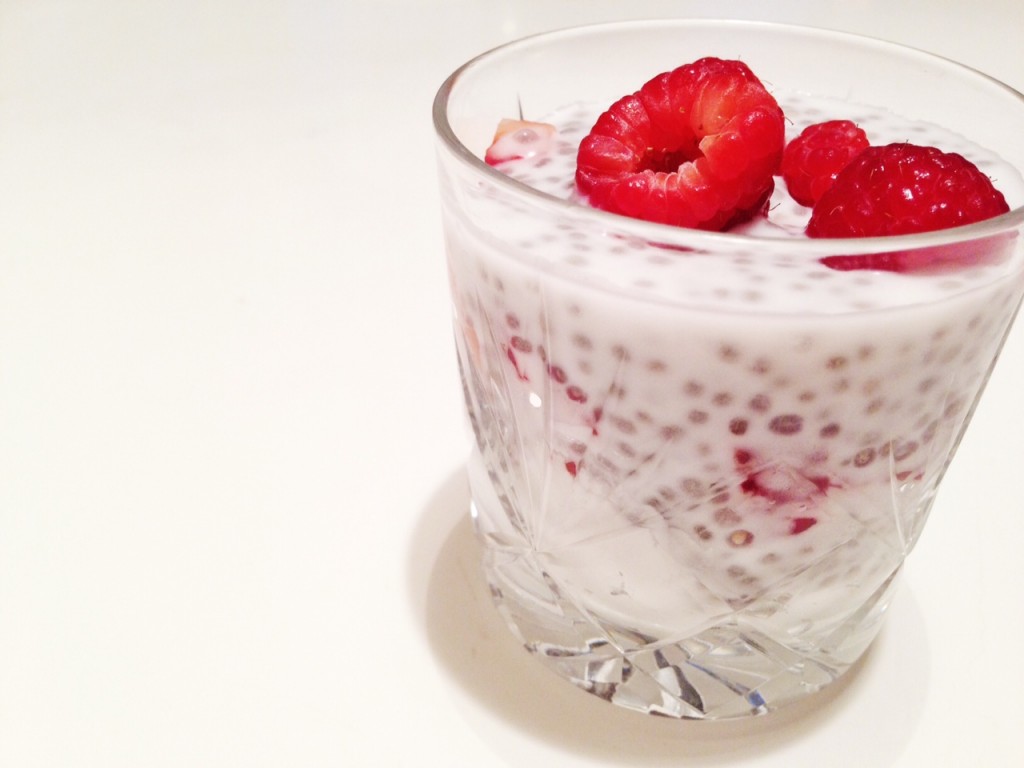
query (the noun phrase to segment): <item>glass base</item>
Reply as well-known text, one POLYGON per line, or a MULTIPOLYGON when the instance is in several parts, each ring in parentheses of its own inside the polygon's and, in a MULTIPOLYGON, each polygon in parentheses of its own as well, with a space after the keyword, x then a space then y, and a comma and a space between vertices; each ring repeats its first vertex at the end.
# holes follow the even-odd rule
POLYGON ((806 639, 793 635, 780 641, 752 627, 741 610, 694 634, 681 637, 640 631, 587 609, 541 567, 531 554, 490 547, 485 544, 484 569, 497 609, 525 648, 554 672, 584 690, 618 706, 644 713, 683 719, 721 720, 763 715, 811 695, 836 681, 862 656, 877 633, 897 582, 898 568, 863 605, 829 633, 828 640, 805 647, 806 639))

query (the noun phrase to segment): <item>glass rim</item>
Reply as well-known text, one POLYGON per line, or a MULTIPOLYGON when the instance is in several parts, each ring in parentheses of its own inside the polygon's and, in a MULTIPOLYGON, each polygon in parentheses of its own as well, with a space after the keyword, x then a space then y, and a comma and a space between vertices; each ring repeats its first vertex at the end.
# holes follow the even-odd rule
POLYGON ((755 247, 772 251, 783 248, 792 256, 816 256, 839 253, 857 255, 893 251, 912 251, 989 238, 1024 228, 1024 203, 1000 215, 976 223, 924 233, 852 238, 805 238, 789 236, 777 237, 701 230, 647 221, 605 211, 543 192, 492 167, 462 143, 448 120, 448 102, 457 84, 466 74, 499 54, 570 36, 629 28, 658 27, 731 27, 757 28, 841 39, 847 42, 878 46, 905 54, 912 53, 987 81, 1024 106, 1024 94, 993 76, 955 60, 923 49, 866 35, 821 27, 755 20, 700 18, 660 18, 617 21, 569 26, 530 34, 492 47, 467 60, 446 78, 436 93, 432 105, 432 120, 436 135, 457 160, 492 183, 545 208, 614 231, 634 234, 651 242, 704 251, 755 247))

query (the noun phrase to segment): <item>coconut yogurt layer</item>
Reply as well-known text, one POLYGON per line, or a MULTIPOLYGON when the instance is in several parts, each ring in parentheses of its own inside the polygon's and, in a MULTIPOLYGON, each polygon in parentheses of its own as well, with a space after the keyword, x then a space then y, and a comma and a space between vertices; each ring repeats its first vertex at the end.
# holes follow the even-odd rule
MULTIPOLYGON (((768 214, 709 251, 664 248, 610 227, 597 233, 593 217, 575 217, 501 185, 448 185, 444 194, 461 196, 446 224, 458 352, 478 447, 470 468, 478 526, 491 551, 491 568, 529 593, 525 573, 543 573, 593 618, 655 638, 692 636, 726 621, 740 621, 778 642, 854 660, 873 633, 859 623, 856 636, 843 634, 849 619, 879 598, 916 540, 935 493, 1021 300, 1021 248, 1001 240, 996 263, 933 275, 832 271, 818 261, 788 254, 784 244, 800 237, 809 212, 788 199, 780 179, 768 214)), ((887 112, 790 94, 779 97, 794 136, 810 122, 845 117, 860 124, 875 143, 908 139, 964 154, 994 179, 1012 207, 1024 201, 1022 175, 991 153, 933 125, 908 124, 887 112)), ((575 148, 596 117, 593 107, 574 105, 544 119, 559 128, 548 153, 501 166, 510 177, 557 198, 572 201, 575 148)))

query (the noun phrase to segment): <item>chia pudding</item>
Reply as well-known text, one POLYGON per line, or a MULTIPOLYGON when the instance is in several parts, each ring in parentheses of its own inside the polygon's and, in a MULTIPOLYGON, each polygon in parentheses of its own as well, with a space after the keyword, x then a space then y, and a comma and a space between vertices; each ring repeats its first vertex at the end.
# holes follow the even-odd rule
MULTIPOLYGON (((485 544, 488 574, 497 601, 530 649, 568 668, 576 682, 606 698, 623 695, 624 665, 688 702, 680 665, 703 670, 702 653, 732 657, 731 687, 756 688, 765 700, 796 666, 807 690, 829 681, 854 662, 874 636, 902 562, 917 540, 935 494, 1021 301, 1023 255, 1015 241, 992 240, 992 257, 975 266, 914 275, 869 271, 836 272, 798 248, 810 210, 794 203, 778 178, 767 214, 727 233, 696 236, 680 247, 656 225, 641 231, 587 208, 572 183, 577 147, 605 105, 574 103, 538 119, 556 126, 556 134, 533 156, 500 164, 507 183, 492 173, 473 183, 441 174, 458 354, 476 445, 469 468, 477 528, 485 544), (518 190, 520 184, 565 202, 559 203, 518 190)), ((888 111, 772 89, 787 118, 787 139, 821 119, 850 118, 877 143, 909 140, 965 155, 994 180, 1012 208, 1024 204, 1024 177, 995 154, 935 125, 904 120, 888 111)), ((751 710, 749 695, 736 712, 751 710)))

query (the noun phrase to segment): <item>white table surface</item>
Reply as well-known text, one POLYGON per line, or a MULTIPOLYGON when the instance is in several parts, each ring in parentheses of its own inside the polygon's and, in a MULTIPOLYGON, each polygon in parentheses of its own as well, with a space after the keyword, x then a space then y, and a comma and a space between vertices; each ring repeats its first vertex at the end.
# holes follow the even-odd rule
POLYGON ((429 108, 436 86, 465 58, 523 34, 580 23, 631 17, 687 16, 771 19, 866 33, 947 54, 1024 89, 1020 0, 717 2, 584 0, 281 0, 0 0, 0 766, 167 766, 1011 766, 1024 764, 1024 601, 1020 486, 1024 453, 1024 327, 1017 327, 937 503, 881 637, 855 675, 813 704, 741 725, 679 723, 622 712, 565 684, 537 665, 505 634, 481 589, 461 470, 468 447, 450 330, 429 108))

